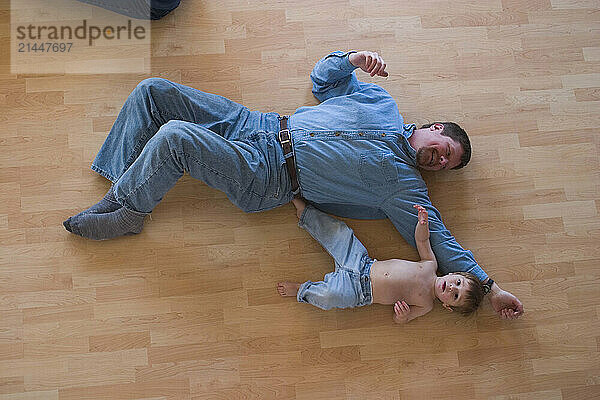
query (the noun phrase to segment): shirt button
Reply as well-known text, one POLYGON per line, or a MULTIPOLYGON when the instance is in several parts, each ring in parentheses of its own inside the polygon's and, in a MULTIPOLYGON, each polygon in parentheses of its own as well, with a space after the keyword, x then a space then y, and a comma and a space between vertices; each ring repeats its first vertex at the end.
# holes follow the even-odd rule
POLYGON ((314 133, 310 133, 310 136, 313 137, 316 135, 314 133))

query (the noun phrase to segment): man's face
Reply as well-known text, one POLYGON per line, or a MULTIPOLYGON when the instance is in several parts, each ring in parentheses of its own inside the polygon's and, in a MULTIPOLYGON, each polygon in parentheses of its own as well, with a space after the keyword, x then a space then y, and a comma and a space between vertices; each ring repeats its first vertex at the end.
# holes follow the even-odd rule
POLYGON ((445 169, 450 169, 458 166, 461 162, 461 158, 464 152, 461 145, 449 137, 439 134, 440 128, 434 126, 439 124, 442 130, 444 126, 438 123, 430 128, 427 143, 422 147, 418 149, 416 156, 418 166, 423 169, 435 171, 445 169))

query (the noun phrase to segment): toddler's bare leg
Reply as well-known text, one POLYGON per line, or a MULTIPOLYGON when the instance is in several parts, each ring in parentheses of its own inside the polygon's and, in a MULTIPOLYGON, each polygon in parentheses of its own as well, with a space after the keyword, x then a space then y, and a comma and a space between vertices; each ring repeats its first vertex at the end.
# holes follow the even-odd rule
POLYGON ((277 290, 280 295, 286 297, 294 297, 296 296, 300 286, 300 283, 294 282, 290 282, 287 281, 283 282, 279 282, 277 286, 277 290))

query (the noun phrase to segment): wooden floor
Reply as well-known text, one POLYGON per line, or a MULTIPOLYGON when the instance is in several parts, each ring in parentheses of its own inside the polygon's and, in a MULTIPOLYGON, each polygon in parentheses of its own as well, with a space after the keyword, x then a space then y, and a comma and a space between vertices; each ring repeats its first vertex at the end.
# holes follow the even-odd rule
MULTIPOLYGON (((104 242, 91 242, 65 232, 60 221, 99 200, 109 183, 88 168, 129 92, 147 75, 71 75, 19 76, 9 74, 8 0, 1 0, 0 19, 0 292, 0 400, 41 399, 387 399, 600 399, 600 0, 384 1, 380 0, 288 1, 184 1, 172 15, 152 24, 152 74, 228 97, 256 110, 292 113, 298 106, 315 104, 308 75, 316 61, 333 49, 377 50, 388 63, 389 78, 372 79, 359 72, 359 79, 378 82, 394 96, 407 122, 450 120, 463 124, 475 147, 471 164, 463 170, 425 176, 434 202, 452 232, 496 281, 522 299, 527 314, 516 322, 499 321, 488 303, 473 317, 462 318, 441 308, 405 326, 393 325, 391 307, 377 306, 326 312, 278 296, 274 286, 280 280, 318 280, 333 267, 329 256, 297 225, 292 205, 261 214, 243 214, 221 193, 185 177, 158 206, 140 235, 104 242)), ((348 221, 374 258, 416 258, 416 254, 387 221, 348 221)))

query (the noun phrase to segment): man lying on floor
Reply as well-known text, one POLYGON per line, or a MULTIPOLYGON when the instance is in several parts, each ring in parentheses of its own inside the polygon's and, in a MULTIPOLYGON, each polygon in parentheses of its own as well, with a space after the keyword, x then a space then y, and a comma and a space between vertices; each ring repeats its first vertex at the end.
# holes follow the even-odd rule
POLYGON ((69 231, 87 238, 101 240, 141 232, 145 218, 186 171, 194 178, 226 193, 229 199, 246 213, 271 209, 290 202, 295 195, 300 195, 320 210, 343 217, 370 219, 389 218, 401 235, 414 246, 413 228, 417 218, 413 211, 414 203, 428 208, 432 247, 441 273, 460 271, 472 273, 483 283, 495 310, 502 318, 513 319, 523 314, 523 306, 515 296, 499 287, 476 262, 471 252, 462 248, 444 225, 440 214, 430 202, 426 185, 418 169, 438 171, 465 167, 471 156, 470 141, 465 131, 455 123, 439 122, 417 128, 414 124, 405 124, 394 99, 379 85, 359 81, 353 72, 357 67, 373 76, 388 76, 385 62, 376 52, 333 52, 319 61, 312 70, 313 93, 320 102, 317 106, 302 107, 289 117, 254 111, 223 97, 158 78, 143 80, 128 97, 91 168, 114 183, 98 204, 64 221, 64 226, 69 231))

